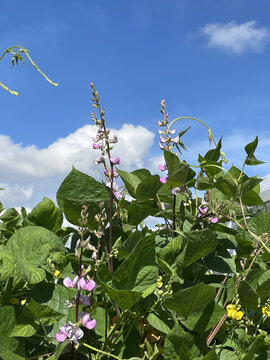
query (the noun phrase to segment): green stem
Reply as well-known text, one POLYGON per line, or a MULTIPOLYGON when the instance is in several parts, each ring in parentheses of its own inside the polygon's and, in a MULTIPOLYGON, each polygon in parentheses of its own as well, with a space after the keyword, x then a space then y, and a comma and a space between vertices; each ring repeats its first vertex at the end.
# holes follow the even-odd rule
POLYGON ((122 360, 121 358, 117 357, 117 356, 104 351, 98 349, 85 343, 82 343, 82 345, 90 349, 99 353, 101 353, 110 357, 114 358, 118 360, 122 360))
POLYGON ((191 117, 184 116, 176 118, 175 119, 171 121, 172 122, 168 125, 167 132, 168 132, 170 128, 173 124, 175 122, 179 120, 185 119, 190 120, 192 120, 200 123, 208 129, 208 133, 211 134, 211 138, 209 138, 209 141, 213 140, 213 141, 216 147, 217 145, 217 144, 212 134, 210 127, 207 125, 202 121, 198 119, 191 117))

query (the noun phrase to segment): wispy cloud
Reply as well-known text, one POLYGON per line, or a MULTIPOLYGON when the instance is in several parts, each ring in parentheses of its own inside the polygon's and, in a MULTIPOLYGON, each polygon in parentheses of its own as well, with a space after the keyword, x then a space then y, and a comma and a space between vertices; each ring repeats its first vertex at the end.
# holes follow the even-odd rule
POLYGON ((240 54, 246 51, 257 52, 261 52, 264 48, 267 43, 270 39, 270 32, 269 28, 265 27, 258 27, 256 21, 252 20, 244 23, 236 24, 235 22, 223 23, 213 23, 207 24, 203 27, 199 29, 198 35, 207 37, 207 46, 210 48, 220 48, 236 54, 240 54))

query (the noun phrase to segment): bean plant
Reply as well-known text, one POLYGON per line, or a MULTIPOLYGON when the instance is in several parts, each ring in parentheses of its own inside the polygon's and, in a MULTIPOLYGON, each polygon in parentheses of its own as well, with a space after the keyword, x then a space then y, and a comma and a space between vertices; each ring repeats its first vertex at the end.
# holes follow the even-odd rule
POLYGON ((148 169, 138 169, 129 173, 122 168, 120 154, 116 157, 118 137, 112 135, 105 120, 105 111, 101 106, 99 93, 91 82, 91 98, 95 111, 91 118, 97 129, 95 139, 89 139, 89 151, 96 151, 95 165, 101 167, 105 177, 99 181, 73 167, 57 191, 57 205, 46 197, 28 213, 23 206, 20 212, 13 208, 0 207, 0 358, 6 360, 41 359, 45 360, 84 359, 99 360, 104 359, 163 360, 270 359, 270 250, 269 246, 270 212, 256 213, 252 209, 263 204, 260 194, 260 178, 246 175, 246 167, 262 164, 254 155, 259 141, 257 137, 243 148, 243 164, 240 169, 230 164, 222 150, 222 140, 216 141, 210 128, 201 120, 183 116, 170 121, 165 102, 161 101, 161 117, 157 124, 160 140, 159 144, 164 160, 153 175, 148 169), (181 129, 182 119, 200 123, 207 132, 211 149, 204 154, 199 154, 197 164, 185 162, 186 147, 182 139, 189 134, 190 128, 181 129), (156 226, 147 226, 149 217, 156 219, 156 226), (67 227, 62 226, 64 217, 71 224, 67 227))

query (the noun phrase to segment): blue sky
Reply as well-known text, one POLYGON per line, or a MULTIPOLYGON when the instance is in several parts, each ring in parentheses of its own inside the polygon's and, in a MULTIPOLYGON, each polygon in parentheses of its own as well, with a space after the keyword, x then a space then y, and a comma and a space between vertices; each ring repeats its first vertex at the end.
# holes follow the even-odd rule
MULTIPOLYGON (((57 88, 52 87, 27 63, 10 70, 10 58, 6 57, 0 64, 0 81, 20 93, 16 98, 0 88, 1 121, 0 126, 0 183, 7 191, 0 193, 5 206, 26 205, 30 208, 45 195, 51 198, 73 164, 82 170, 98 177, 99 171, 93 168, 93 153, 89 136, 94 135, 94 129, 88 125, 91 121, 90 81, 94 82, 101 95, 101 101, 106 110, 108 125, 121 135, 123 143, 130 148, 129 153, 123 144, 119 150, 127 152, 127 160, 123 164, 127 170, 137 166, 157 165, 159 159, 158 141, 156 122, 160 119, 160 100, 165 98, 170 118, 187 115, 197 117, 210 125, 216 137, 224 137, 225 150, 236 165, 244 156, 243 146, 259 135, 258 157, 267 162, 270 154, 269 128, 270 102, 270 21, 269 17, 270 5, 268 0, 138 0, 134 1, 120 0, 62 0, 41 2, 30 0, 26 2, 2 0, 1 4, 0 21, 0 52, 13 45, 21 45, 30 50, 33 58, 44 72, 54 81, 60 83, 57 88), (123 123, 127 126, 124 135, 123 123), (136 148, 139 153, 136 160, 136 148)), ((206 150, 207 133, 196 124, 187 138, 187 144, 193 149, 187 156, 206 150)), ((251 170, 250 174, 264 176, 269 180, 270 166, 266 165, 251 170)), ((178 124, 179 130, 190 123, 178 124)))

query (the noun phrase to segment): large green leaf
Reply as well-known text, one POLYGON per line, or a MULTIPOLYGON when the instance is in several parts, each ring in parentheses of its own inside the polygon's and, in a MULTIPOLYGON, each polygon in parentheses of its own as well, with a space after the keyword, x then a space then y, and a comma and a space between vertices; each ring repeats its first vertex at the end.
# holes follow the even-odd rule
POLYGON ((208 304, 212 301, 216 293, 215 287, 209 286, 201 283, 192 287, 181 290, 173 294, 172 297, 167 299, 164 304, 166 308, 173 310, 184 320, 188 319, 189 315, 197 312, 202 309, 208 304))
POLYGON ((180 325, 176 324, 173 329, 166 337, 164 345, 164 350, 163 354, 164 356, 164 360, 184 360, 188 358, 183 355, 187 353, 186 348, 184 351, 183 349, 183 345, 190 349, 193 345, 193 336, 188 333, 184 331, 180 325))
POLYGON ((142 296, 142 293, 137 291, 123 290, 119 290, 107 284, 103 281, 102 281, 100 276, 98 275, 97 277, 98 283, 106 293, 121 309, 126 310, 130 309, 135 303, 139 301, 139 300, 142 296))
POLYGON ((53 201, 46 197, 44 197, 42 201, 36 206, 34 208, 28 216, 28 220, 33 224, 44 227, 54 232, 60 228, 61 228, 63 221, 63 217, 62 213, 60 209, 56 207, 53 201))
POLYGON ((177 155, 169 151, 165 150, 163 151, 168 171, 168 174, 171 175, 178 171, 181 166, 179 158, 177 155))
POLYGON ((0 359, 3 360, 24 360, 26 359, 24 349, 24 339, 17 339, 10 337, 10 338, 5 335, 0 335, 0 345, 1 343, 0 350, 0 359))
POLYGON ((57 199, 58 205, 65 215, 68 221, 75 225, 79 226, 79 220, 83 205, 88 206, 88 225, 91 229, 96 228, 98 224, 94 216, 100 212, 99 204, 103 201, 105 203, 105 207, 108 211, 109 195, 109 188, 97 181, 92 177, 73 168, 72 170, 62 183, 57 193, 57 199))
POLYGON ((239 290, 239 295, 241 302, 242 306, 246 307, 250 310, 252 310, 256 311, 258 307, 258 296, 255 290, 249 283, 245 281, 241 281, 239 285, 238 292, 239 290))
POLYGON ((117 269, 114 274, 113 279, 113 284, 117 289, 121 290, 125 290, 142 291, 156 282, 158 274, 158 269, 157 265, 155 261, 155 234, 153 234, 140 240, 129 255, 124 261, 117 269))
POLYGON ((179 169, 167 179, 167 185, 172 188, 179 187, 183 185, 186 185, 189 181, 193 179, 196 174, 189 166, 188 164, 183 164, 185 165, 182 165, 180 169, 179 169))
POLYGON ((186 267, 198 260, 204 257, 213 251, 214 251, 217 245, 217 239, 213 233, 209 228, 204 230, 185 232, 178 236, 174 238, 170 239, 169 243, 159 252, 159 256, 168 263, 172 266, 174 265, 178 268, 186 267))
POLYGON ((48 258, 52 252, 61 251, 65 252, 65 248, 58 237, 50 231, 44 228, 37 226, 28 226, 18 230, 9 240, 5 247, 0 248, 0 259, 2 259, 0 270, 0 275, 2 280, 6 280, 12 277, 17 281, 18 279, 22 279, 31 284, 34 284, 42 281, 45 277, 45 270, 40 267, 46 263, 48 258))
POLYGON ((144 200, 153 199, 155 198, 158 191, 163 185, 160 181, 160 177, 157 175, 152 175, 144 179, 138 184, 136 188, 135 195, 136 199, 140 200, 144 200))
POLYGON ((127 189, 130 195, 134 198, 136 198, 135 193, 137 187, 140 182, 151 175, 151 173, 146 169, 139 169, 130 173, 128 173, 122 170, 118 169, 117 170, 127 189))
POLYGON ((214 233, 209 229, 204 230, 185 232, 184 236, 186 239, 186 246, 185 250, 177 260, 178 266, 184 267, 188 266, 194 262, 204 257, 213 251, 214 251, 217 245, 217 239, 214 233))
POLYGON ((210 302, 207 306, 202 309, 201 309, 197 312, 189 315, 186 321, 182 323, 190 330, 200 333, 205 331, 216 325, 219 322, 226 312, 222 307, 217 304, 213 302, 210 302))
POLYGON ((14 327, 16 322, 15 317, 15 313, 14 308, 12 305, 8 305, 6 306, 1 306, 0 309, 0 335, 4 335, 8 336, 12 331, 14 327))

